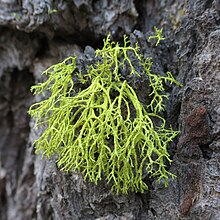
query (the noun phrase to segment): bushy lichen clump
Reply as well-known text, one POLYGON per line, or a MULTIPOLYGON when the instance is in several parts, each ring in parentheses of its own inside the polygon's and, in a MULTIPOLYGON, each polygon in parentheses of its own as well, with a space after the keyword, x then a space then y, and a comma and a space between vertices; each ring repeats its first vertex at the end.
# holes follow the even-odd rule
POLYGON ((124 40, 124 45, 120 47, 119 43, 111 42, 109 35, 104 42, 104 47, 100 50, 96 50, 96 55, 100 59, 94 64, 87 67, 87 75, 81 74, 76 67, 76 57, 70 57, 62 62, 51 67, 44 72, 49 77, 47 81, 31 87, 34 94, 44 94, 45 91, 49 92, 49 97, 41 102, 33 104, 30 108, 29 114, 36 119, 36 126, 42 125, 46 126, 45 130, 40 137, 35 142, 37 153, 41 152, 48 157, 54 155, 58 156, 57 163, 61 170, 68 171, 74 170, 82 173, 85 179, 95 183, 104 178, 107 182, 112 184, 112 190, 118 193, 127 193, 130 191, 138 192, 137 191, 143 192, 149 188, 143 180, 143 174, 148 174, 149 177, 158 177, 158 180, 164 179, 165 184, 167 185, 169 177, 175 177, 166 168, 165 161, 172 162, 167 151, 167 145, 177 136, 178 132, 165 128, 165 119, 157 113, 164 110, 163 100, 168 97, 164 93, 164 82, 174 83, 178 84, 169 72, 166 77, 151 73, 151 68, 152 64, 151 59, 144 59, 140 52, 138 44, 133 48, 125 35, 124 40), (127 53, 132 53, 136 58, 139 65, 148 78, 150 87, 152 92, 149 96, 150 102, 149 106, 144 106, 139 100, 134 90, 123 77, 120 73, 125 65, 129 67, 131 75, 140 75, 136 69, 127 53), (83 90, 76 92, 74 88, 73 74, 77 75, 81 83, 91 83, 83 90))

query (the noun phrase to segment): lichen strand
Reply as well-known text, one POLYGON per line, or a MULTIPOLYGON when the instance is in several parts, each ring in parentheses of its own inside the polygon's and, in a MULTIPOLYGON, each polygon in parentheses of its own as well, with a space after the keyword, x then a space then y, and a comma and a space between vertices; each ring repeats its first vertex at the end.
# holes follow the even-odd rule
POLYGON ((143 180, 143 175, 147 175, 150 177, 157 177, 160 182, 162 178, 167 186, 169 177, 175 177, 166 168, 165 161, 170 163, 171 160, 167 151, 167 146, 178 133, 170 128, 165 128, 165 119, 157 113, 164 109, 163 99, 168 97, 162 93, 164 90, 163 83, 167 81, 178 84, 169 72, 166 77, 151 73, 151 68, 152 64, 151 59, 143 59, 138 44, 134 47, 130 46, 127 36, 124 37, 124 45, 120 47, 119 43, 110 42, 110 35, 104 42, 104 47, 100 50, 96 50, 96 56, 100 59, 93 66, 87 66, 87 75, 82 75, 76 67, 76 57, 69 57, 61 63, 54 65, 44 72, 50 77, 46 82, 33 86, 32 91, 36 94, 43 94, 46 90, 50 97, 40 102, 32 105, 29 110, 29 114, 36 119, 36 126, 45 126, 45 130, 40 137, 35 141, 36 151, 41 152, 48 157, 50 157, 55 154, 58 156, 57 165, 63 170, 68 172, 72 170, 83 173, 84 179, 95 183, 104 178, 108 184, 112 184, 112 190, 117 193, 121 193, 126 194, 130 191, 138 192, 143 192, 149 188, 143 180), (120 73, 120 71, 125 65, 129 66, 130 74, 140 76, 128 55, 128 52, 134 54, 138 61, 138 64, 143 71, 143 74, 147 74, 152 92, 149 97, 151 101, 149 106, 144 106, 140 102, 134 90, 128 83, 120 73), (72 79, 72 74, 77 75, 82 84, 90 82, 90 84, 86 89, 76 92, 74 89, 74 83, 72 79))

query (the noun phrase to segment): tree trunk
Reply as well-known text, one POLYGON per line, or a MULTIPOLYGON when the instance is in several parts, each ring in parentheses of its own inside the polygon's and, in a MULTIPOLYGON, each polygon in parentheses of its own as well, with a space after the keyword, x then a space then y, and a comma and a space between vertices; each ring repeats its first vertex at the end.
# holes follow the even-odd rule
MULTIPOLYGON (((102 1, 88 0, 81 1, 77 0, 36 1, 24 0, 0 0, 0 143, 0 220, 27 220, 31 219, 44 220, 54 219, 59 220, 89 220, 138 219, 177 220, 208 219, 213 220, 220 219, 220 95, 220 45, 220 0, 197 0, 193 1, 169 0, 165 1, 143 0, 102 1), (183 88, 173 87, 165 112, 166 120, 175 129, 181 132, 176 142, 169 146, 169 151, 173 161, 168 170, 176 175, 175 179, 171 180, 167 189, 155 179, 151 179, 149 191, 142 193, 133 193, 118 196, 111 192, 109 188, 101 182, 96 185, 84 181, 81 175, 74 172, 67 174, 59 170, 56 165, 56 158, 47 159, 35 154, 32 143, 40 135, 34 128, 34 123, 27 114, 28 107, 41 98, 34 98, 30 92, 30 86, 43 80, 41 73, 50 66, 73 54, 82 55, 91 50, 90 46, 95 49, 102 47, 102 40, 109 32, 114 40, 121 40, 124 33, 132 36, 143 45, 146 45, 147 38, 153 30, 153 26, 163 27, 163 32, 166 38, 158 47, 151 50, 142 46, 146 54, 150 54, 154 62, 154 70, 160 73, 171 71, 177 80, 184 84, 183 88)), ((140 88, 140 93, 146 88, 140 88)))

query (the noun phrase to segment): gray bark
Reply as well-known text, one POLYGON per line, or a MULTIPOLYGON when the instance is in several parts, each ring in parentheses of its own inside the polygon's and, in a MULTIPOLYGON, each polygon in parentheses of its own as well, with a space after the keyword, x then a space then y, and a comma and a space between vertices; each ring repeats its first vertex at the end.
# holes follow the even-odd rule
MULTIPOLYGON (((118 1, 101 1, 85 0, 61 1, 0 0, 0 139, 0 220, 23 220, 27 219, 46 220, 51 219, 64 220, 69 219, 124 220, 141 219, 174 220, 178 219, 189 220, 213 220, 220 219, 220 119, 220 67, 219 63, 220 53, 220 4, 219 0, 188 0, 184 2, 180 0, 156 1, 151 0, 137 1, 128 0, 118 1), (40 155, 35 155, 32 145, 34 139, 39 136, 39 131, 33 130, 34 124, 27 115, 27 110, 31 103, 39 101, 40 97, 34 98, 29 91, 31 85, 43 80, 41 73, 48 67, 75 53, 81 56, 86 46, 85 54, 102 45, 102 39, 110 32, 114 40, 120 39, 124 33, 131 34, 132 39, 138 40, 146 54, 150 54, 153 58, 155 71, 163 73, 168 70, 185 86, 181 89, 175 86, 171 91, 170 99, 167 103, 166 116, 168 122, 176 129, 180 130, 181 134, 169 149, 173 162, 169 170, 177 176, 166 189, 154 179, 150 183, 150 190, 144 194, 132 193, 126 196, 116 196, 110 191, 110 187, 101 182, 97 186, 84 181, 81 175, 73 172, 66 174, 58 170, 55 162, 56 158, 42 159, 40 155), (146 39, 148 35, 145 31, 151 31, 154 25, 163 28, 166 38, 159 47, 151 50, 147 47, 146 39)), ((140 93, 144 88, 140 88, 140 93)))

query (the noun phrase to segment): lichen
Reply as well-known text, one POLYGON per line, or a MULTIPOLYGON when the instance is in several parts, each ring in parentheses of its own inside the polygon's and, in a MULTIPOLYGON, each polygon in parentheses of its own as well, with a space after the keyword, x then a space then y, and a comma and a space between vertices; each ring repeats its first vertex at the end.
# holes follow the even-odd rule
POLYGON ((166 163, 172 162, 167 149, 168 144, 179 134, 171 128, 167 128, 165 119, 159 113, 164 110, 164 99, 169 97, 164 92, 164 82, 179 84, 168 71, 166 77, 151 72, 152 61, 150 58, 144 59, 137 43, 135 47, 131 46, 127 36, 124 37, 124 45, 110 41, 110 35, 104 41, 103 49, 96 49, 97 62, 87 67, 87 74, 81 74, 76 65, 76 57, 69 57, 61 63, 52 66, 43 73, 48 76, 48 80, 31 88, 34 94, 48 94, 46 99, 32 105, 29 110, 29 114, 36 119, 36 126, 44 126, 45 130, 34 143, 37 152, 49 157, 56 154, 58 167, 63 171, 77 171, 83 174, 84 179, 97 184, 99 180, 105 179, 107 184, 111 184, 113 192, 126 194, 130 191, 137 192, 143 192, 149 188, 143 179, 146 174, 149 178, 157 177, 159 182, 162 178, 167 187, 169 177, 174 178, 174 175, 167 170, 166 163), (145 106, 140 102, 135 91, 121 73, 125 66, 129 67, 130 75, 136 75, 140 77, 140 70, 147 76, 151 90, 149 97, 149 105, 145 106), (78 76, 79 81, 83 84, 90 84, 84 89, 76 91, 73 76, 78 76), (134 55, 137 61, 134 66, 128 54, 134 55), (138 64, 139 70, 135 69, 138 64))

